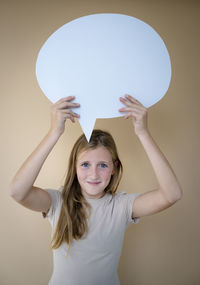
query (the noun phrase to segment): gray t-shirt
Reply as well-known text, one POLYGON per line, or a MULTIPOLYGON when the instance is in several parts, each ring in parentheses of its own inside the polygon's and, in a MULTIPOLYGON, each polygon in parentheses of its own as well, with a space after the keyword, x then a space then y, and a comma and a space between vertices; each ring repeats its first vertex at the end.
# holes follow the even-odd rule
MULTIPOLYGON (((73 240, 67 257, 68 244, 64 243, 57 249, 53 250, 53 255, 54 267, 52 276, 48 284, 51 285, 120 285, 117 270, 122 248, 125 230, 132 223, 138 223, 139 219, 138 218, 132 219, 132 209, 134 200, 140 194, 128 194, 123 191, 116 193, 114 197, 110 194, 106 193, 101 199, 86 199, 91 204, 92 208, 91 216, 88 222, 89 229, 87 237, 81 239, 77 241, 73 240)), ((49 211, 47 215, 52 227, 51 237, 52 237, 58 220, 62 204, 61 193, 61 188, 58 190, 47 190, 51 197, 52 203, 49 211)))

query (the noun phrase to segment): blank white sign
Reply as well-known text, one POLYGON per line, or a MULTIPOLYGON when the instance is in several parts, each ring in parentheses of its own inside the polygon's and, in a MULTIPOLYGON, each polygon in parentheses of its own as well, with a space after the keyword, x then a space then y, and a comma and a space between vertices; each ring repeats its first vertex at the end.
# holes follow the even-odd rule
POLYGON ((149 107, 157 102, 164 96, 168 89, 171 78, 171 67, 170 58, 166 47, 163 41, 157 32, 148 24, 136 18, 126 15, 105 13, 107 14, 94 14, 78 18, 64 25, 51 35, 44 44, 39 52, 36 64, 36 76, 41 89, 44 93, 53 103, 63 97, 72 95, 76 97, 76 102, 80 103, 81 107, 75 111, 80 114, 80 124, 88 140, 95 124, 96 118, 107 118, 124 116, 117 110, 123 106, 118 97, 130 94, 142 103, 145 107, 149 107))

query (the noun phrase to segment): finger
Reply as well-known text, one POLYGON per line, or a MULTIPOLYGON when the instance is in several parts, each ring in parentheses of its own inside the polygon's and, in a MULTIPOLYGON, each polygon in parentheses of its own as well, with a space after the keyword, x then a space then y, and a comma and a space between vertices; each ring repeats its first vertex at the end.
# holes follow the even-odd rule
POLYGON ((143 106, 139 101, 130 95, 129 94, 125 94, 125 98, 126 98, 131 102, 137 104, 141 106, 143 106))
POLYGON ((140 103, 137 99, 132 96, 128 94, 125 94, 125 98, 130 101, 134 103, 135 103, 139 104, 137 103, 141 104, 140 103))
POLYGON ((127 107, 121 108, 117 111, 122 112, 137 112, 138 114, 143 112, 143 109, 139 108, 138 109, 138 105, 137 107, 127 107))
POLYGON ((120 101, 126 105, 126 106, 130 107, 134 106, 138 108, 139 106, 142 110, 142 108, 146 108, 141 104, 138 102, 140 101, 138 101, 133 98, 133 100, 132 101, 127 98, 120 97, 120 101))
POLYGON ((75 98, 75 96, 66 96, 68 97, 64 97, 60 99, 55 103, 56 105, 64 102, 68 102, 74 100, 75 98))
POLYGON ((133 117, 134 118, 138 118, 142 117, 141 111, 140 113, 138 110, 129 110, 131 111, 126 111, 126 114, 123 116, 126 118, 133 117))
POLYGON ((61 114, 68 115, 78 118, 80 117, 80 115, 76 113, 69 109, 64 110, 60 111, 63 113, 61 114))
POLYGON ((57 106, 59 110, 65 109, 68 108, 76 108, 80 107, 80 104, 78 103, 67 102, 63 102, 57 105, 57 106))
POLYGON ((71 101, 75 99, 75 96, 69 96, 61 98, 59 100, 55 102, 55 104, 59 104, 66 101, 71 101))
POLYGON ((124 118, 127 119, 130 117, 131 117, 135 120, 136 120, 141 118, 141 113, 139 113, 135 111, 134 112, 130 112, 126 114, 125 114, 124 118))
POLYGON ((122 97, 120 97, 120 101, 127 106, 128 106, 128 107, 133 105, 133 103, 126 99, 122 97))
POLYGON ((70 119, 74 124, 75 120, 74 116, 68 113, 67 114, 63 114, 64 119, 67 120, 65 119, 70 119))
POLYGON ((72 123, 75 123, 75 120, 73 116, 70 116, 70 119, 72 123))
POLYGON ((133 110, 133 106, 132 108, 130 107, 124 107, 120 109, 119 108, 119 112, 125 112, 132 111, 133 110))
POLYGON ((130 106, 130 104, 134 104, 138 106, 144 107, 139 101, 131 96, 132 95, 125 94, 125 98, 121 97, 120 96, 120 101, 121 101, 125 104, 130 106))
POLYGON ((130 117, 133 117, 132 113, 129 113, 125 115, 124 118, 127 119, 130 117))

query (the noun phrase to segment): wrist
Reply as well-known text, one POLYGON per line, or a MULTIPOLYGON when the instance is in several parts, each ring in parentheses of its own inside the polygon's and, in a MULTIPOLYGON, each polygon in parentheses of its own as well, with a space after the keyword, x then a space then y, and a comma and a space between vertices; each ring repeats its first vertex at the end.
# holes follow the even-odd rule
POLYGON ((52 138, 52 139, 57 141, 63 133, 64 132, 59 132, 59 131, 54 129, 50 129, 47 134, 47 137, 52 138))
POLYGON ((139 139, 142 140, 148 138, 152 137, 151 136, 150 132, 149 132, 147 128, 146 130, 144 130, 140 132, 139 132, 136 134, 139 139))

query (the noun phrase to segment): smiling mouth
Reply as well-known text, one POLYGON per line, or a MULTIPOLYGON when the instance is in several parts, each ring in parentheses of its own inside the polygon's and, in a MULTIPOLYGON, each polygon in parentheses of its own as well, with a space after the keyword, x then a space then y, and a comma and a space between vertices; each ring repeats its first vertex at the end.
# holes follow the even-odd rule
POLYGON ((88 181, 87 183, 91 185, 97 185, 101 183, 99 182, 92 182, 88 181))

